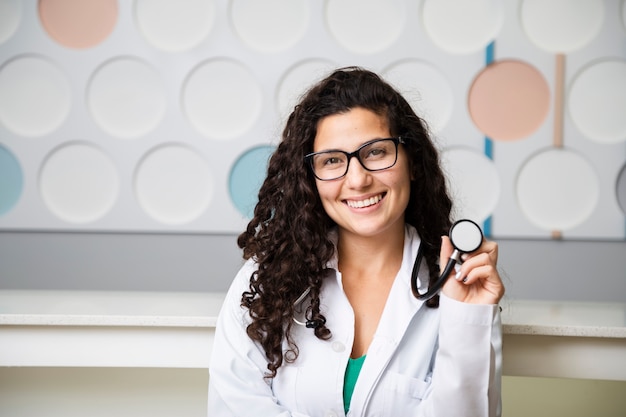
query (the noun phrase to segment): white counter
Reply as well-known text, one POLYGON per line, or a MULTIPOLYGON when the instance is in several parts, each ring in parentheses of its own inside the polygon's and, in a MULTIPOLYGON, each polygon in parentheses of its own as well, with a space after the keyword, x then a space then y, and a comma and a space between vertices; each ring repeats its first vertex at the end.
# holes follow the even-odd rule
MULTIPOLYGON (((0 366, 45 367, 105 367, 208 368, 216 320, 223 298, 222 293, 77 292, 57 291, 5 291, 0 291, 0 366)), ((504 345, 504 369, 504 375, 626 380, 626 303, 584 303, 504 300, 503 305, 504 345)))
POLYGON ((573 337, 613 338, 622 339, 626 338, 626 304, 618 303, 554 302, 550 301, 504 301, 502 305, 503 309, 503 325, 505 334, 528 335, 564 336, 573 337))
POLYGON ((518 376, 551 377, 616 380, 626 381, 626 303, 551 302, 547 301, 504 301, 502 314, 504 337, 503 353, 504 357, 503 371, 505 375, 518 376))

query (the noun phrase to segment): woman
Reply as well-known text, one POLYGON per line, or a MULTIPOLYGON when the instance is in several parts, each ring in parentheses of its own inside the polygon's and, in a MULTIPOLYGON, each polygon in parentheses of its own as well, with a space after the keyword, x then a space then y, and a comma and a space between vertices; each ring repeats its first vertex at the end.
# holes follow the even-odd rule
POLYGON ((419 247, 424 261, 419 268, 418 285, 422 291, 439 277, 439 259, 448 260, 453 249, 446 235, 450 227, 451 203, 437 153, 421 120, 399 93, 373 73, 356 67, 337 70, 309 90, 288 119, 281 142, 271 158, 253 218, 237 241, 247 260, 231 285, 218 321, 210 368, 209 415, 216 416, 407 416, 495 416, 500 414, 501 332, 497 304, 505 292, 496 268, 497 244, 487 241, 466 257, 454 277, 446 282, 441 294, 424 303, 411 290, 411 274, 419 247))

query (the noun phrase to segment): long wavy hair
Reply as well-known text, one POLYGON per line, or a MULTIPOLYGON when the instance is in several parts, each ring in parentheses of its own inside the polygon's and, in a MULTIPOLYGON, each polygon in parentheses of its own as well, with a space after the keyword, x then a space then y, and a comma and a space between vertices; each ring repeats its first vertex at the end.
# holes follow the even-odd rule
MULTIPOLYGON (((295 302, 308 288, 310 304, 306 308, 307 319, 319 324, 312 330, 319 339, 328 339, 331 335, 320 309, 320 291, 327 273, 327 264, 335 254, 335 247, 330 235, 335 223, 325 212, 318 194, 314 176, 303 158, 312 151, 319 121, 326 116, 345 113, 354 108, 363 108, 387 118, 391 136, 404 138, 412 176, 410 198, 405 214, 405 221, 415 227, 422 241, 425 260, 429 268, 431 283, 439 277, 438 259, 441 235, 449 231, 452 202, 446 188, 446 181, 440 165, 438 152, 430 138, 424 121, 419 118, 405 99, 396 90, 374 73, 358 67, 349 67, 336 70, 309 90, 289 116, 279 144, 269 161, 266 179, 260 188, 253 218, 237 239, 245 259, 253 258, 259 267, 250 278, 249 290, 243 293, 241 302, 249 311, 252 321, 247 328, 247 335, 262 346, 268 361, 268 378, 274 378, 283 361, 292 362, 298 357, 298 348, 291 335, 295 302), (286 340, 287 350, 283 352, 283 344, 286 340)), ((428 301, 430 307, 438 307, 438 297, 428 301)))

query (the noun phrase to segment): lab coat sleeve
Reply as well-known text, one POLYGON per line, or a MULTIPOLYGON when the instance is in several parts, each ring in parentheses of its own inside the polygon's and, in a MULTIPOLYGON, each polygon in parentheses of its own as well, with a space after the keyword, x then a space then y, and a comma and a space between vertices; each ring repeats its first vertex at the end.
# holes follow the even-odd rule
POLYGON ((440 301, 441 318, 439 332, 439 344, 435 359, 431 385, 420 409, 422 416, 487 417, 499 417, 501 413, 502 334, 499 309, 497 305, 484 305, 468 304, 456 301, 442 294, 440 301))
POLYGON ((209 371, 208 417, 250 416, 261 417, 282 417, 293 416, 290 412, 279 405, 273 395, 269 380, 264 379, 264 374, 267 370, 267 361, 261 348, 247 336, 246 327, 250 320, 246 309, 240 306, 242 292, 248 289, 249 278, 254 269, 252 262, 247 262, 239 272, 227 294, 218 318, 209 371))

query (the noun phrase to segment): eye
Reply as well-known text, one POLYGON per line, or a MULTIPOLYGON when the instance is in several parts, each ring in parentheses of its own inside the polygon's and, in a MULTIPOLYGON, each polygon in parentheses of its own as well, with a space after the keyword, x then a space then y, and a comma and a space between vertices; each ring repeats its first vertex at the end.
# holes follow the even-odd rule
POLYGON ((325 158, 323 162, 323 165, 332 165, 341 163, 341 159, 335 156, 332 156, 325 158))
POLYGON ((365 150, 365 158, 370 159, 376 159, 385 157, 388 152, 388 150, 386 146, 382 145, 375 145, 366 149, 365 150))
POLYGON ((370 150, 370 155, 376 156, 377 155, 381 155, 386 153, 386 149, 382 148, 374 148, 370 150))
POLYGON ((345 156, 341 154, 335 153, 330 153, 326 154, 322 154, 318 155, 315 164, 317 167, 324 168, 331 168, 339 166, 345 163, 345 156))

